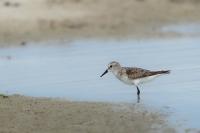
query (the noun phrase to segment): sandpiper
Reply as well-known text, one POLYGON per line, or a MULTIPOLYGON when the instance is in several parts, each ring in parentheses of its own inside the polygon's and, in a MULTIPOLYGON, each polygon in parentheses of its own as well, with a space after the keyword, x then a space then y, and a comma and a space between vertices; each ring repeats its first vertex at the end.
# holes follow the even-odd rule
POLYGON ((108 64, 108 68, 106 70, 100 77, 101 77, 110 71, 121 81, 125 83, 125 84, 132 85, 136 86, 137 90, 137 94, 139 98, 140 92, 140 90, 138 86, 139 85, 146 82, 150 81, 157 77, 161 75, 168 74, 171 72, 168 70, 154 71, 146 70, 141 68, 133 67, 121 67, 121 66, 118 62, 114 61, 112 61, 112 62, 108 64))

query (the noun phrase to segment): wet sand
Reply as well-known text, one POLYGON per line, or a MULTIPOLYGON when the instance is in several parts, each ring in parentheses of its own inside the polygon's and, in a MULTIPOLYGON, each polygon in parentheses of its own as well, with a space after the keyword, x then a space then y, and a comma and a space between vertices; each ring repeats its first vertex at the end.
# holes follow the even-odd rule
POLYGON ((45 133, 62 133, 66 132, 73 133, 109 133, 113 132, 118 133, 134 133, 174 133, 175 129, 171 128, 167 123, 165 119, 165 116, 158 112, 151 112, 138 105, 124 104, 95 103, 79 102, 73 102, 56 99, 44 98, 37 98, 27 97, 16 95, 14 95, 7 98, 0 97, 0 117, 1 121, 0 126, 0 132, 5 133, 26 133, 30 132, 45 133))
POLYGON ((71 40, 81 38, 127 38, 149 38, 153 37, 178 36, 179 34, 173 32, 169 33, 163 33, 159 31, 159 28, 165 25, 170 24, 200 22, 200 2, 197 0, 134 0, 70 0, 17 0, 13 1, 9 0, 2 0, 0 3, 0 45, 2 46, 8 45, 7 43, 14 45, 22 45, 27 44, 24 42, 33 41, 57 40, 71 40))

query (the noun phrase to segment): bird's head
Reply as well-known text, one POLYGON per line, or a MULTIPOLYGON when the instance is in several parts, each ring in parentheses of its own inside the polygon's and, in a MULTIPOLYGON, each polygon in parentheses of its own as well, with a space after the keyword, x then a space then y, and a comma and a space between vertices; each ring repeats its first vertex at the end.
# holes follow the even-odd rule
POLYGON ((100 77, 104 76, 104 75, 110 71, 113 72, 117 70, 121 67, 119 63, 115 61, 113 61, 109 63, 108 66, 108 67, 105 71, 100 77))

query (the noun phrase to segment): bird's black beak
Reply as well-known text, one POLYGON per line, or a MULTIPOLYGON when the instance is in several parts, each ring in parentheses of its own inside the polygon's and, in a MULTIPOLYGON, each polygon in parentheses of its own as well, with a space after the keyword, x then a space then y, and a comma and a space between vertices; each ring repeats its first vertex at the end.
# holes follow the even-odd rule
POLYGON ((108 74, 108 69, 107 69, 100 77, 104 76, 107 72, 108 74))

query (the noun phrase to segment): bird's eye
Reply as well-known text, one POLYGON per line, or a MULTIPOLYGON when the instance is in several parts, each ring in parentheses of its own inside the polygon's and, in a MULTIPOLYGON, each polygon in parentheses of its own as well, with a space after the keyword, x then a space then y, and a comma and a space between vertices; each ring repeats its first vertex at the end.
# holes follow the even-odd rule
POLYGON ((112 65, 110 65, 110 68, 112 68, 112 65))

